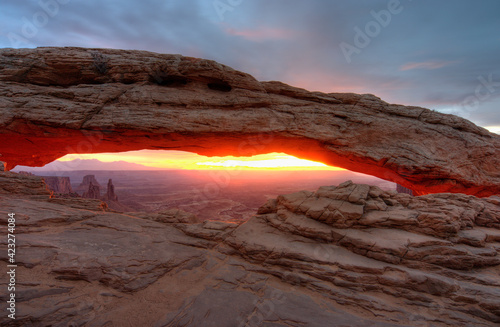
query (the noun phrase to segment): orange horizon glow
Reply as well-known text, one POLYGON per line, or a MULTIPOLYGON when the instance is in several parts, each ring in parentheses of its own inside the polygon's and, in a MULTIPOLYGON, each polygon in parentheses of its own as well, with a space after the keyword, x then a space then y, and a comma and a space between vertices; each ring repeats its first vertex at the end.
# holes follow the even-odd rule
POLYGON ((341 168, 329 166, 322 163, 298 158, 282 153, 275 153, 263 154, 250 157, 236 157, 232 156, 218 157, 207 157, 192 153, 180 151, 167 151, 142 150, 129 152, 113 153, 73 154, 69 154, 57 160, 60 161, 70 161, 76 159, 88 160, 91 159, 96 159, 103 162, 109 162, 124 161, 132 163, 144 165, 150 168, 161 169, 205 170, 236 170, 234 169, 246 170, 346 170, 341 168))

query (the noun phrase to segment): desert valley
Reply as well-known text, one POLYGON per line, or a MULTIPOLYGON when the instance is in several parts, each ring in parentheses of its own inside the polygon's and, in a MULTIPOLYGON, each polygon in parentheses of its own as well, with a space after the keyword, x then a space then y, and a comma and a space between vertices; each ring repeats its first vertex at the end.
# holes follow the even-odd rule
POLYGON ((200 220, 245 221, 256 213, 258 208, 268 200, 282 194, 292 193, 298 190, 316 191, 320 186, 329 185, 337 185, 350 179, 355 182, 374 185, 386 190, 396 190, 396 184, 366 175, 345 171, 230 171, 149 170, 115 171, 88 170, 84 171, 45 171, 38 169, 32 171, 34 175, 41 176, 69 177, 71 189, 52 189, 54 196, 64 196, 72 192, 76 193, 81 196, 88 191, 90 178, 100 189, 99 199, 106 194, 108 181, 112 179, 115 194, 118 198, 118 204, 108 203, 112 208, 121 211, 134 211, 155 212, 173 209, 178 209, 195 214, 200 220), (89 176, 88 181, 84 182, 85 176, 89 176))

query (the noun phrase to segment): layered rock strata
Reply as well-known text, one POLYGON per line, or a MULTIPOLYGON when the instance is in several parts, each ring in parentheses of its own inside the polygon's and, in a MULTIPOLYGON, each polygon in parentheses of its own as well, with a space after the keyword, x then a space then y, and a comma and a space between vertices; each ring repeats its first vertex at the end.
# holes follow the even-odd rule
POLYGON ((90 183, 87 191, 83 193, 82 197, 85 198, 96 199, 100 199, 101 197, 100 192, 100 188, 98 185, 94 185, 91 181, 90 183))
POLYGON ((102 188, 101 187, 100 183, 96 180, 95 175, 85 175, 82 180, 82 181, 75 189, 75 191, 80 192, 78 193, 83 194, 83 192, 87 192, 89 189, 90 184, 91 184, 100 188, 102 188))
POLYGON ((10 142, 0 142, 0 153, 9 170, 18 165, 42 166, 68 153, 117 152, 144 149, 173 149, 189 151, 205 155, 225 155, 248 156, 261 153, 282 152, 369 174, 398 183, 413 190, 416 195, 443 192, 465 193, 485 197, 500 193, 500 137, 464 119, 418 107, 389 104, 372 95, 364 94, 311 92, 278 82, 259 82, 249 75, 209 60, 139 51, 71 48, 40 48, 36 49, 0 49, 0 136, 10 142))
MULTIPOLYGON (((2 316, 1 324, 6 326, 69 325, 101 326, 110 325, 159 326, 492 326, 500 324, 500 197, 480 198, 465 195, 440 194, 417 197, 383 191, 376 187, 346 183, 336 186, 322 187, 315 192, 304 191, 281 196, 262 205, 258 214, 242 224, 208 221, 200 223, 192 215, 176 210, 152 214, 121 214, 104 211, 99 200, 50 198, 41 178, 0 172, 0 219, 5 223, 9 212, 16 212, 17 278, 17 318, 14 322, 2 316)), ((6 276, 1 276, 0 288, 6 287, 6 276)), ((6 251, 1 251, 0 260, 7 261, 6 251)), ((1 292, 1 301, 7 300, 1 292)))
POLYGON ((55 193, 64 194, 68 194, 73 193, 73 191, 71 185, 70 178, 68 177, 50 176, 42 176, 49 189, 55 193))
POLYGON ((115 193, 115 188, 112 182, 112 179, 109 179, 108 181, 106 193, 103 197, 104 202, 105 201, 109 201, 118 202, 118 198, 116 194, 115 193))

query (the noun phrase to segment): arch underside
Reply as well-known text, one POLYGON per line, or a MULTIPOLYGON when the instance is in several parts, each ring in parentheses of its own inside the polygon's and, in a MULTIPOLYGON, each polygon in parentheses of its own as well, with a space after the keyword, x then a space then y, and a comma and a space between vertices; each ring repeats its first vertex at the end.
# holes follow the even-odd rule
MULTIPOLYGON (((190 152, 206 156, 250 156, 275 152, 282 152, 299 158, 317 161, 333 166, 339 167, 385 179, 397 183, 413 190, 415 195, 421 195, 431 193, 454 192, 449 183, 443 183, 444 178, 423 180, 423 177, 432 173, 432 171, 416 171, 414 167, 391 166, 389 160, 376 161, 369 158, 352 155, 344 156, 333 151, 332 148, 315 140, 298 139, 290 137, 284 137, 270 133, 244 135, 208 134, 193 135, 187 134, 155 134, 151 135, 140 132, 110 130, 84 131, 66 130, 60 136, 53 138, 27 136, 15 137, 9 137, 9 143, 13 148, 25 150, 30 155, 22 156, 18 152, 11 154, 17 159, 7 161, 6 169, 10 170, 16 165, 42 166, 55 160, 67 154, 78 153, 97 153, 120 152, 139 150, 178 150, 190 152)), ((481 194, 480 188, 468 187, 456 184, 454 180, 450 178, 453 187, 462 193, 481 194)), ((7 153, 4 158, 10 158, 7 153)))
POLYGON ((209 156, 247 156, 275 152, 281 152, 393 181, 413 190, 415 194, 454 192, 483 196, 500 194, 500 137, 456 116, 442 114, 423 108, 389 104, 372 95, 309 92, 277 82, 259 82, 249 75, 211 61, 173 55, 162 55, 140 51, 68 48, 44 48, 40 49, 1 49, 0 55, 4 64, 0 69, 0 155, 8 170, 17 165, 42 166, 69 153, 89 153, 120 152, 145 149, 182 150, 209 156), (106 64, 95 67, 95 51, 99 51, 106 64))

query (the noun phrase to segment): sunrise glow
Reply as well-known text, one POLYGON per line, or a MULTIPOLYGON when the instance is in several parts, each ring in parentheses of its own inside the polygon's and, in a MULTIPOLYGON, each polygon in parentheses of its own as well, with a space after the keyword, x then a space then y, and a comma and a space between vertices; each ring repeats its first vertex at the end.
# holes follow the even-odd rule
POLYGON ((76 159, 96 159, 103 162, 125 161, 146 166, 146 168, 163 169, 209 170, 233 169, 252 170, 272 169, 273 170, 344 170, 341 168, 328 166, 322 163, 301 159, 282 153, 274 153, 258 155, 250 157, 235 157, 231 156, 221 157, 207 157, 187 152, 179 151, 164 151, 143 150, 118 153, 84 154, 69 154, 59 159, 59 161, 70 161, 76 159))
POLYGON ((486 126, 485 128, 491 132, 493 133, 500 134, 500 126, 486 126))
POLYGON ((250 169, 271 169, 302 170, 306 169, 321 170, 337 170, 340 168, 334 167, 330 167, 322 163, 301 159, 291 156, 282 154, 272 153, 274 154, 256 156, 248 158, 232 158, 230 159, 226 157, 218 158, 218 161, 210 160, 212 161, 197 162, 198 169, 215 169, 228 168, 235 169, 233 168, 250 169))

